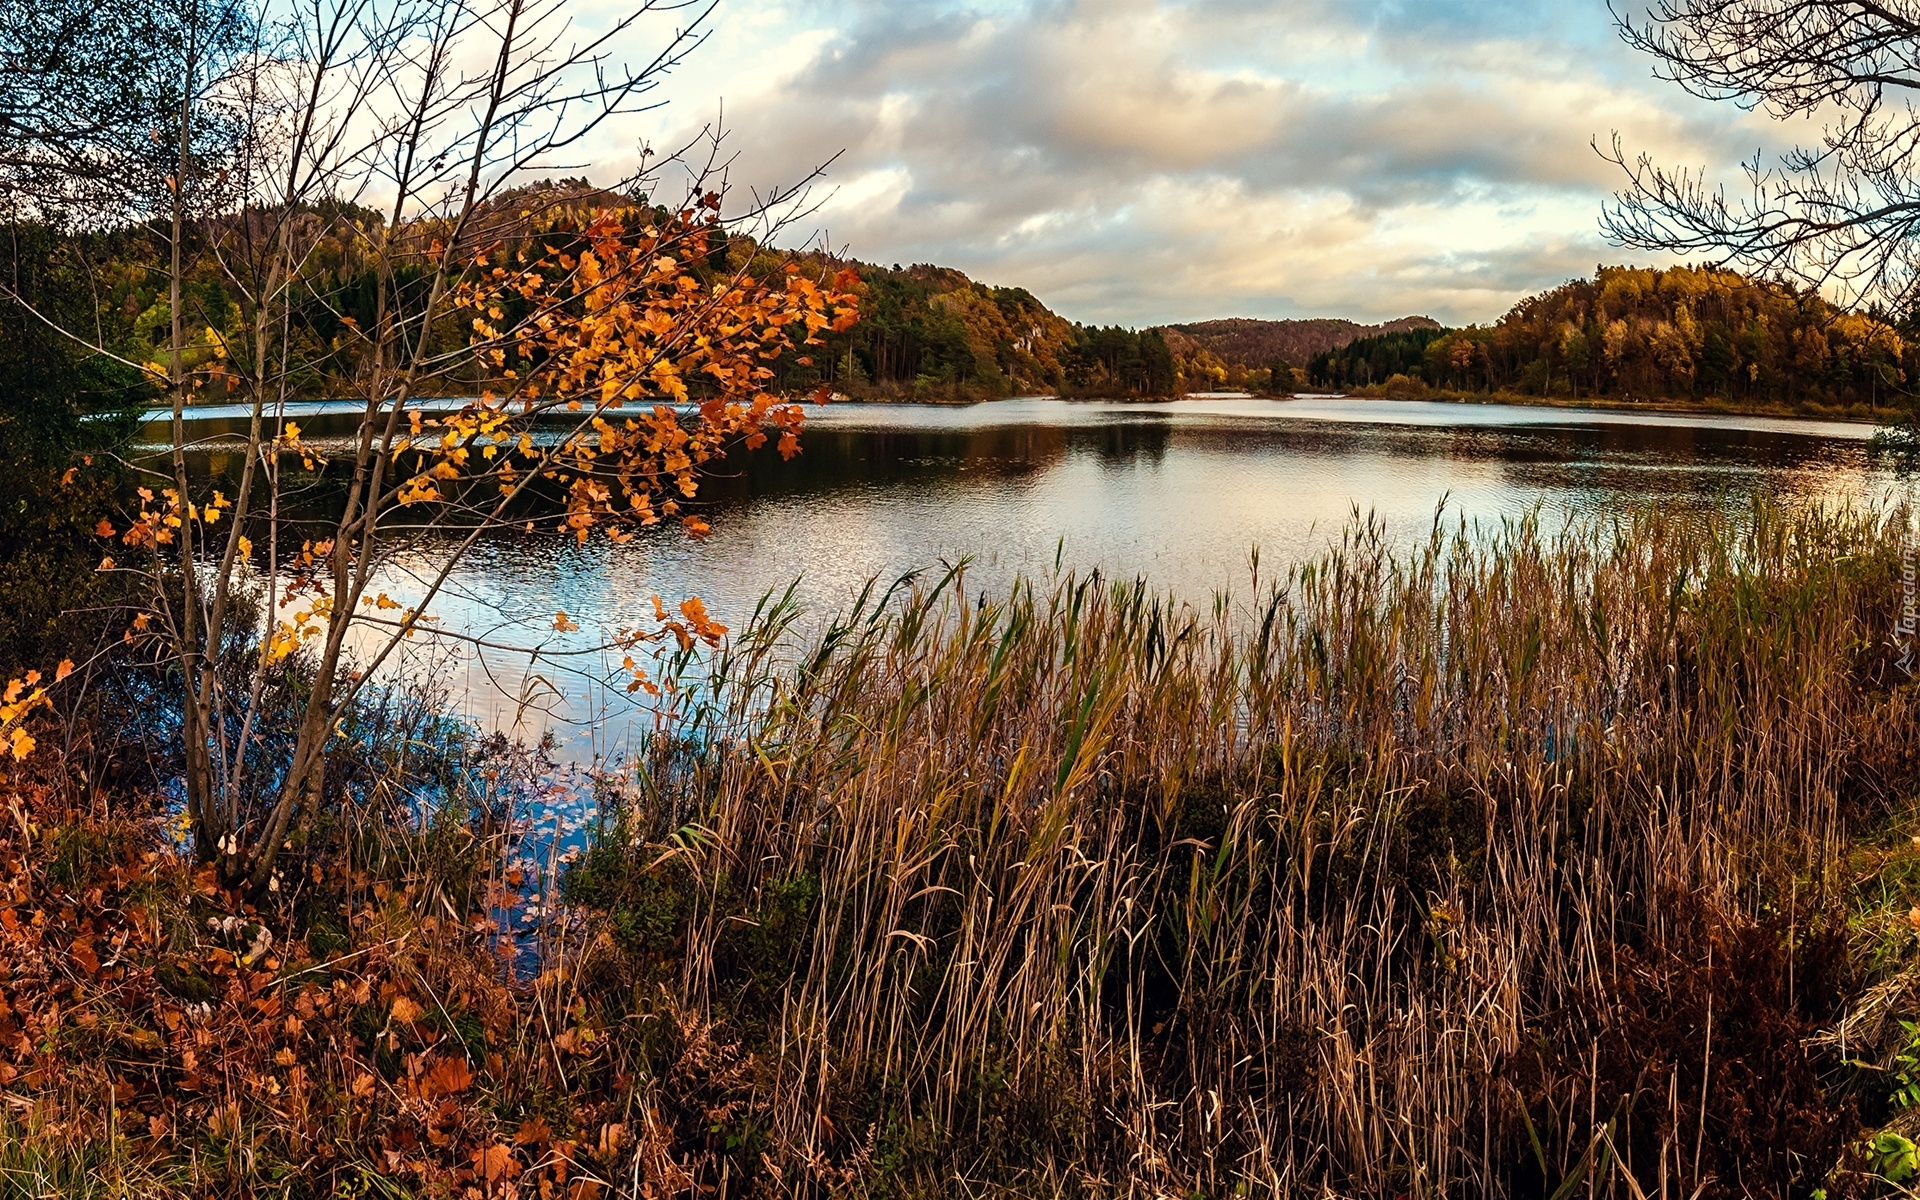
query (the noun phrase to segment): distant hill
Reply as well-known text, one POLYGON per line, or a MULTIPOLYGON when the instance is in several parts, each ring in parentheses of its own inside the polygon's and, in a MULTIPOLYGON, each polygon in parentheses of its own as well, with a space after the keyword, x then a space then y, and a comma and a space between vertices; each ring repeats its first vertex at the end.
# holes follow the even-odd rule
POLYGON ((1418 329, 1441 329, 1440 323, 1426 316, 1408 316, 1374 326, 1336 318, 1277 320, 1233 318, 1165 326, 1160 331, 1175 354, 1183 358, 1194 358, 1203 349, 1223 363, 1263 367, 1280 360, 1301 367, 1316 357, 1363 338, 1418 329))
POLYGON ((1377 334, 1441 328, 1432 318, 1413 316, 1375 326, 1331 318, 1296 320, 1227 319, 1138 329, 1081 325, 1062 318, 1026 289, 979 284, 958 270, 927 264, 890 268, 859 262, 840 263, 857 271, 863 320, 851 330, 831 337, 809 366, 776 365, 783 386, 826 384, 853 396, 963 399, 1051 391, 1074 396, 1169 395, 1222 388, 1290 389, 1308 382, 1301 368, 1320 355, 1377 334), (1284 360, 1297 374, 1276 385, 1269 368, 1284 360))

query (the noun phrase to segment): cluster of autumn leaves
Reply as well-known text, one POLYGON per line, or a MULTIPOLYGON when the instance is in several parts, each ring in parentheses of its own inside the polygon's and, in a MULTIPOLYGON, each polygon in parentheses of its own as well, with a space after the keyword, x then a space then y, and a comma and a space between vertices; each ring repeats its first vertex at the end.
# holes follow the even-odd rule
POLYGON ((412 455, 412 473, 399 492, 402 506, 447 499, 442 486, 472 476, 490 476, 504 496, 518 493, 530 472, 561 483, 566 495, 560 528, 583 540, 598 525, 616 542, 630 539, 632 527, 677 517, 697 536, 706 524, 682 508, 698 491, 700 470, 736 446, 755 451, 773 438, 782 456, 796 455, 804 410, 769 391, 775 361, 857 323, 859 315, 850 271, 827 282, 810 278, 791 262, 776 279, 722 271, 705 277, 693 267, 708 260, 708 227, 686 213, 674 227, 629 230, 615 216, 603 215, 588 224, 571 250, 554 250, 507 267, 482 256, 454 296, 455 308, 470 312, 475 354, 503 387, 434 424, 430 436, 418 416, 394 453, 412 455), (582 415, 554 445, 537 445, 524 418, 582 415))
MULTIPOLYGON (((7 1133, 26 1142, 113 1143, 119 1172, 193 1162, 196 1195, 254 1195, 271 1163, 298 1170, 320 1194, 361 1194, 375 1175, 414 1195, 593 1200, 650 1145, 667 1178, 677 1155, 662 1117, 610 1063, 607 1030, 568 988, 571 967, 555 967, 524 988, 510 987, 498 961, 513 948, 480 918, 456 921, 425 914, 417 887, 359 880, 345 946, 314 955, 305 940, 286 941, 284 914, 261 913, 219 884, 213 872, 162 851, 144 828, 52 812, 45 788, 9 788, 0 847, 0 1089, 22 1122, 7 1133)), ((309 878, 302 887, 336 901, 356 892, 309 878)))
MULTIPOLYGON (((36 741, 27 728, 27 720, 38 709, 52 707, 43 675, 37 670, 28 670, 25 675, 8 681, 0 695, 0 744, 15 763, 25 760, 36 748, 36 741)), ((63 680, 75 669, 72 660, 63 660, 56 669, 53 683, 63 680)))

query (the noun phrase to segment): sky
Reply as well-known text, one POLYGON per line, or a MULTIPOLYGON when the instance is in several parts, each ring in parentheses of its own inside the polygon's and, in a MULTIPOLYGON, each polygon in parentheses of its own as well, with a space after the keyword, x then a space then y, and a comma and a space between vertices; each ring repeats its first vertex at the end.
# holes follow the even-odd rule
POLYGON ((812 193, 813 213, 789 240, 816 234, 863 261, 951 265, 988 284, 1023 286, 1072 320, 1143 325, 1228 317, 1343 317, 1370 322, 1421 313, 1451 324, 1495 320, 1520 298, 1611 263, 1656 260, 1603 242, 1597 218, 1620 173, 1593 150, 1594 139, 1737 183, 1739 161, 1780 144, 1784 133, 1761 115, 1688 96, 1617 40, 1604 0, 979 0, 720 0, 702 44, 658 93, 669 104, 607 131, 587 173, 601 182, 635 162, 640 141, 668 147, 723 115, 734 192, 790 184, 828 164, 812 193))

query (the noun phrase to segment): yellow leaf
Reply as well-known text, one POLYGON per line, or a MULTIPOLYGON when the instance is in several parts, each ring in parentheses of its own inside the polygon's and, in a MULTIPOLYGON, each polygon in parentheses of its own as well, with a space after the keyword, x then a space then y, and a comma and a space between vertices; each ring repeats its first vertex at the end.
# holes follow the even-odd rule
POLYGON ((558 611, 554 619, 553 628, 563 632, 576 630, 580 627, 570 620, 567 614, 563 611, 558 611))

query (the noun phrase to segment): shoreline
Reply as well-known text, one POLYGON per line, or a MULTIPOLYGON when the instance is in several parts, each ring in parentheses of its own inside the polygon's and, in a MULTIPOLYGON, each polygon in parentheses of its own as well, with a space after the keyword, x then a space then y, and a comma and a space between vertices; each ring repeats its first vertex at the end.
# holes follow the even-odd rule
POLYGON ((1851 423, 1878 426, 1889 424, 1900 416, 1900 410, 1889 408, 1866 409, 1850 406, 1755 404, 1727 401, 1627 400, 1605 397, 1575 399, 1561 396, 1545 397, 1514 393, 1485 394, 1432 391, 1420 395, 1388 396, 1351 392, 1340 394, 1346 399, 1419 401, 1486 406, 1535 407, 1675 415, 1705 415, 1851 423))
MULTIPOLYGON (((831 405, 911 406, 963 408, 1022 400, 1054 400, 1075 404, 1170 403, 1187 400, 1242 398, 1282 403, 1297 399, 1338 399, 1395 403, 1439 403, 1477 406, 1547 408, 1656 415, 1744 417, 1885 426, 1900 418, 1901 411, 1891 408, 1863 409, 1859 406, 1802 406, 1666 400, 1644 401, 1602 397, 1592 398, 1546 397, 1515 393, 1486 394, 1431 391, 1420 394, 1386 396, 1359 392, 1303 392, 1284 396, 1251 391, 1193 392, 1170 396, 1068 396, 1053 392, 977 399, 921 398, 833 397, 831 405)), ((358 410, 358 399, 308 399, 286 401, 286 416, 317 417, 358 410)), ((247 416, 246 406, 226 403, 189 405, 185 413, 188 421, 231 419, 247 416)), ((472 397, 417 397, 414 402, 424 413, 456 411, 472 397)), ((171 409, 155 408, 140 413, 135 424, 146 426, 169 419, 171 409)), ((803 397, 791 402, 814 407, 803 397)))

